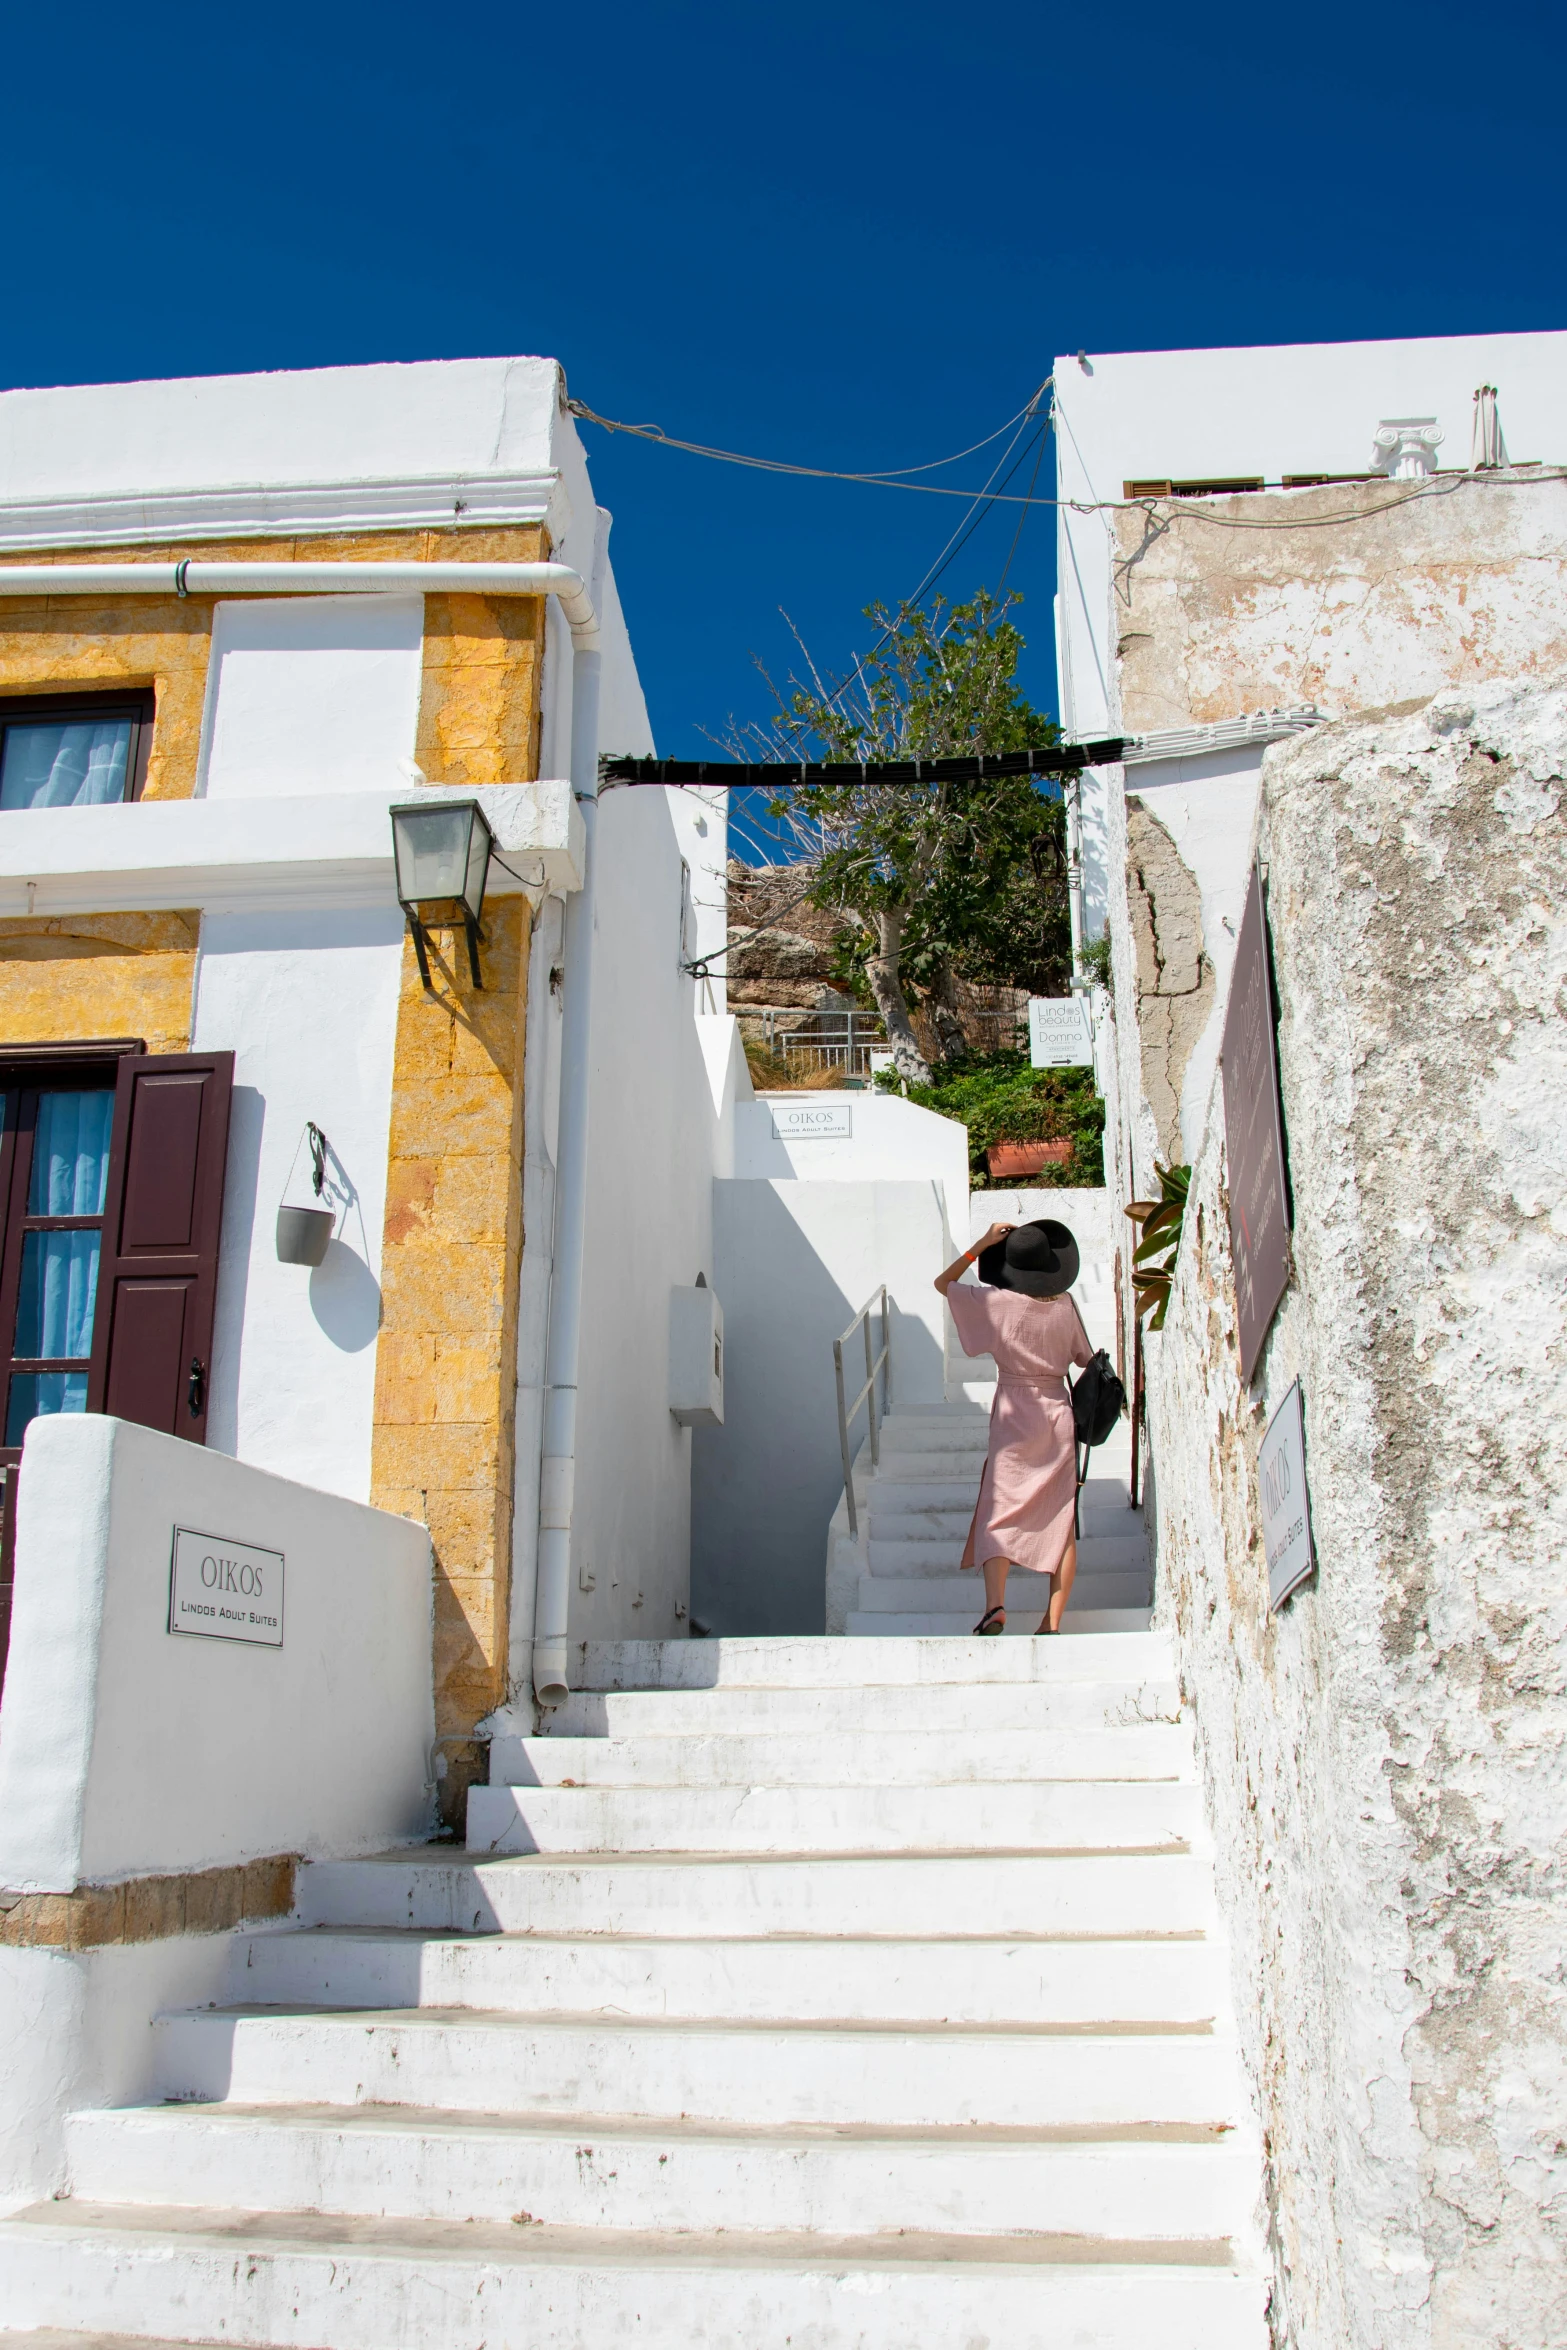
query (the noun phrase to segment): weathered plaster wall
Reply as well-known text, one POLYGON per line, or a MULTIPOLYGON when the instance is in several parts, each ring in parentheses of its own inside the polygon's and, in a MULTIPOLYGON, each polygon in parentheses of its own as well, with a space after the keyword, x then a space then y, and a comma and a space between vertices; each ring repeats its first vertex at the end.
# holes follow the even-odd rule
POLYGON ((1135 968, 1142 1088, 1156 1127, 1161 1154, 1167 1164, 1182 1158, 1181 1103, 1187 1064, 1209 1021, 1214 999, 1214 972, 1204 948, 1201 892, 1165 827, 1134 794, 1125 801, 1127 904, 1135 968))
POLYGON ((1121 720, 1128 733, 1226 718, 1254 710, 1312 702, 1334 715, 1426 697, 1447 683, 1557 674, 1567 665, 1567 479, 1455 473, 1408 494, 1410 485, 1379 481, 1193 501, 1169 500, 1116 513, 1113 585, 1121 720))
MULTIPOLYGON (((411 942, 404 946, 395 1048, 371 1482, 374 1505, 427 1523, 435 1552, 435 1681, 437 1730, 448 1737, 469 1730, 506 1695, 518 1274, 521 1252, 522 1117, 529 921, 526 901, 510 897, 486 907, 482 992, 472 989, 460 934, 433 933, 435 994, 423 991, 411 942)), ((455 1801, 460 1771, 445 1784, 455 1801)))
POLYGON ((1265 2134, 1278 2341, 1308 2350, 1542 2350, 1567 2338, 1567 2002, 1562 1963, 1567 1825, 1567 1483, 1560 1438, 1567 1412, 1567 871, 1567 690, 1501 682, 1412 711, 1346 721, 1268 752, 1260 824, 1281 1008, 1280 1051, 1295 1217, 1295 1272, 1250 1393, 1238 1380, 1219 1088, 1215 1088, 1167 1330, 1149 1340, 1149 1422, 1155 1466, 1158 1618, 1174 1629, 1195 1714, 1236 1987, 1265 2134), (1266 1421, 1296 1374, 1303 1382, 1318 1577, 1270 1618, 1258 1515, 1256 1454, 1266 1421))
POLYGON ((71 1042, 142 1036, 150 1053, 188 1050, 200 915, 187 911, 0 920, 0 1043, 71 1042))

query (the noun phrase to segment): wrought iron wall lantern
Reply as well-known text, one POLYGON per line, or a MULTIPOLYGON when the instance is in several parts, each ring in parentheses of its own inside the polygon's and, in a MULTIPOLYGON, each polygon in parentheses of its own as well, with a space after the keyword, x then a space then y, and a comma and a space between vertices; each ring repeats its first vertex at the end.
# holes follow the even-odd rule
POLYGON ((427 930, 436 926, 465 929, 474 989, 482 989, 478 949, 482 935, 480 927, 493 835, 477 800, 442 801, 395 805, 391 808, 397 895, 413 938, 423 986, 431 991, 427 930))

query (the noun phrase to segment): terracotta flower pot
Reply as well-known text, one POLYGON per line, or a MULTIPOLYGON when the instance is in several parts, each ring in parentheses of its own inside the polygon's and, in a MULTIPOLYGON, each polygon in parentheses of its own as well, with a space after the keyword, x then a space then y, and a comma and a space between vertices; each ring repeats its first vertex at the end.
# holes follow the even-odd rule
POLYGON ((1064 1166, 1070 1163, 1073 1147, 1070 1138, 1027 1142, 1004 1142, 990 1147, 985 1154, 991 1178, 1012 1178, 1035 1175, 1050 1165, 1064 1166))

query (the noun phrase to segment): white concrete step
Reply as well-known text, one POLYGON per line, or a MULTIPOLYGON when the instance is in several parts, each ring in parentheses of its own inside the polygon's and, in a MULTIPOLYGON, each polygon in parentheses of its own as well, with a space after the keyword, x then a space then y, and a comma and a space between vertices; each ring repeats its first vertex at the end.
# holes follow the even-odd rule
POLYGON ((628 2338, 708 2350, 793 2341, 801 2350, 967 2350, 982 2340, 1020 2350, 1264 2350, 1266 2291, 1260 2271, 1234 2265, 1226 2245, 1120 2247, 1091 2239, 1036 2237, 849 2239, 624 2236, 530 2226, 520 2213, 507 2223, 410 2224, 309 2214, 284 2216, 152 2207, 48 2204, 0 2226, 0 2302, 12 2327, 98 2328, 178 2340, 336 2350, 598 2350, 628 2338), (178 2306, 170 2292, 171 2245, 178 2253, 178 2306))
POLYGON ((783 1935, 719 1941, 607 1935, 429 1935, 405 1930, 319 1929, 257 1933, 240 1944, 232 1981, 235 2001, 267 2006, 475 2008, 578 2015, 596 2011, 643 2019, 854 2021, 980 2023, 1211 2023, 1227 1998, 1223 1945, 1191 1936, 1129 1940, 783 1935))
POLYGON ((497 1739, 490 1749, 490 1785, 550 1787, 716 1786, 766 1788, 897 1785, 907 1788, 1026 1780, 1161 1779, 1192 1774, 1191 1726, 1182 1722, 1112 1728, 1079 1726, 1070 1737, 1043 1741, 1036 1732, 969 1727, 894 1732, 841 1730, 830 1735, 774 1733, 636 1737, 548 1737, 497 1739))
MULTIPOLYGON (((869 1571, 872 1576, 942 1575, 959 1573, 967 1523, 958 1535, 887 1538, 871 1533, 868 1546, 869 1571)), ((1138 1533, 1113 1537, 1088 1536, 1077 1543, 1077 1569, 1079 1579, 1093 1574, 1137 1570, 1147 1579, 1150 1558, 1145 1539, 1138 1533)))
POLYGON ((950 1486, 967 1484, 971 1495, 977 1491, 985 1454, 985 1447, 959 1447, 944 1443, 930 1445, 922 1449, 902 1448, 892 1452, 883 1451, 877 1477, 885 1476, 906 1491, 928 1483, 950 1486))
MULTIPOLYGON (((949 1488, 883 1487, 876 1480, 869 1486, 867 1516, 871 1540, 963 1540, 971 1522, 976 1492, 961 1493, 953 1502, 928 1498, 947 1494, 949 1488)), ((1146 1548, 1146 1532, 1141 1513, 1129 1509, 1124 1493, 1079 1504, 1079 1540, 1134 1538, 1146 1548)))
MULTIPOLYGON (((968 1614, 971 1628, 985 1610, 984 1585, 978 1571, 901 1575, 883 1569, 859 1577, 859 1612, 968 1614)), ((1144 1566, 1129 1570, 1079 1573, 1067 1601, 1067 1616, 1095 1610, 1150 1607, 1152 1597, 1148 1568, 1144 1566)), ((1039 1612, 1048 1604, 1051 1580, 1015 1568, 1007 1579, 1008 1607, 1039 1612)))
MULTIPOLYGON (((958 1615, 927 1611, 887 1614, 859 1611, 848 1615, 846 1631, 857 1643, 863 1638, 968 1639, 983 1610, 971 1606, 958 1615)), ((1148 1631, 1151 1607, 1108 1607, 1076 1610, 1069 1604, 1061 1632, 1078 1636, 1129 1636, 1148 1631)), ((1033 1635, 1038 1629, 1030 1611, 1009 1615, 1004 1636, 1033 1635)), ((1001 1648, 1002 1640, 991 1639, 984 1644, 993 1649, 1001 1648)))
POLYGON ((1197 2026, 1178 2031, 920 2026, 874 2026, 533 2017, 484 2011, 431 2009, 345 2012, 209 2009, 162 2016, 154 2027, 155 2072, 165 2097, 274 2105, 416 2105, 461 2112, 634 2115, 772 2127, 799 2123, 922 2129, 971 2125, 1100 2129, 1165 2124, 1234 2125, 1244 2117, 1229 2046, 1197 2026))
POLYGON ((646 1786, 595 1788, 475 1786, 468 1793, 466 1841, 473 1853, 818 1853, 1009 1850, 1149 1850, 1184 1844, 1201 1831, 1200 1795, 1196 1785, 1167 1782, 1035 1782, 986 1786, 646 1786))
POLYGON ((956 1411, 926 1414, 892 1413, 881 1422, 880 1443, 883 1453, 921 1451, 937 1446, 951 1450, 971 1450, 983 1457, 989 1441, 989 1411, 956 1411))
MULTIPOLYGON (((1178 1684, 1166 1674, 1092 1672, 1078 1677, 1061 1670, 1007 1685, 990 1678, 976 1686, 959 1681, 910 1686, 784 1690, 718 1689, 704 1693, 654 1691, 578 1692, 544 1714, 544 1737, 682 1738, 750 1732, 831 1738, 856 1732, 881 1738, 919 1730, 935 1734, 1024 1732, 1054 1738, 1083 1729, 1141 1722, 1175 1722, 1180 1712, 1178 1684)), ((504 1758, 522 1741, 498 1737, 493 1750, 492 1777, 509 1778, 504 1758)), ((1079 1657, 1101 1655, 1104 1648, 1077 1641, 1070 1653, 1051 1660, 1068 1669, 1079 1657)))
POLYGON ((341 2109, 217 2105, 78 2114, 69 2125, 69 2158, 74 2194, 94 2203, 224 2206, 259 2213, 317 2210, 372 2218, 507 2223, 526 2211, 531 2225, 646 2231, 807 2231, 824 2235, 1055 2233, 1129 2239, 1224 2239, 1243 2215, 1250 2174, 1244 2151, 1210 2130, 1174 2132, 1174 2142, 1056 2140, 1024 2133, 945 2130, 928 2134, 746 2129, 663 2120, 650 2124, 578 2114, 507 2121, 404 2107, 341 2109))
POLYGON ((1173 1673, 1173 1650, 1167 1634, 1149 1632, 1131 1649, 1124 1639, 1069 1655, 1047 1647, 1020 1656, 991 1643, 966 1657, 956 1657, 943 1641, 924 1646, 899 1637, 849 1651, 841 1639, 829 1637, 768 1638, 577 1643, 568 1653, 570 1687, 575 1691, 754 1689, 832 1690, 958 1682, 973 1687, 978 1706, 986 1684, 1102 1673, 1108 1678, 1173 1673))
POLYGON ((1199 1934, 1216 1930, 1210 1872, 1206 1864, 1184 1854, 1049 1857, 1032 1854, 892 1855, 865 1857, 526 1857, 486 1861, 426 1847, 374 1859, 309 1863, 299 1871, 297 1905, 300 1923, 451 1931, 741 1938, 772 1934, 861 1935, 871 1919, 878 1934, 919 1937, 938 1924, 943 1933, 970 1936, 1199 1934))

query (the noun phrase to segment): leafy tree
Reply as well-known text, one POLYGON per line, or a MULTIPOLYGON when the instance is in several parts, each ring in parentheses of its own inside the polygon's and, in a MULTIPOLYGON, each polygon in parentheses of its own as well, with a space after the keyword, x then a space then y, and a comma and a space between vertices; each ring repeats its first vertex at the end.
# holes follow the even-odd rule
MULTIPOLYGON (((842 918, 841 973, 865 981, 882 1016, 899 1076, 915 1084, 931 1074, 911 1024, 908 989, 927 1002, 945 1056, 961 1050, 953 977, 1046 990, 1069 972, 1063 804, 1025 776, 955 784, 796 786, 771 803, 815 877, 810 895, 842 918)), ((1010 615, 1016 596, 999 602, 984 590, 967 604, 867 608, 880 640, 843 681, 830 685, 806 655, 807 678, 791 677, 769 722, 731 730, 724 745, 736 756, 869 762, 1050 749, 1059 732, 1018 690, 1015 672, 1024 641, 1010 615)))

